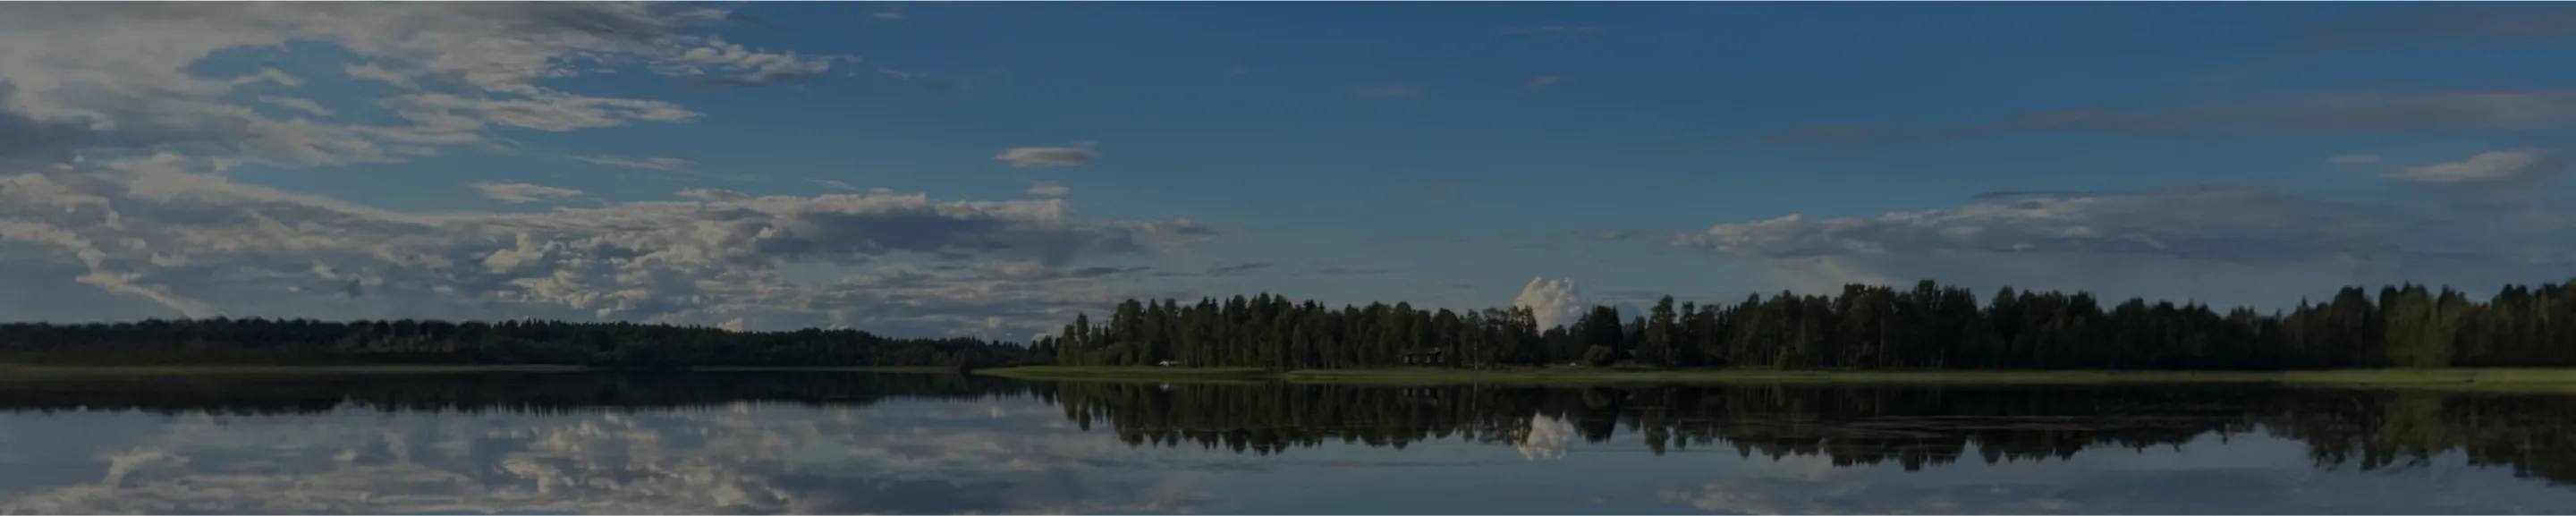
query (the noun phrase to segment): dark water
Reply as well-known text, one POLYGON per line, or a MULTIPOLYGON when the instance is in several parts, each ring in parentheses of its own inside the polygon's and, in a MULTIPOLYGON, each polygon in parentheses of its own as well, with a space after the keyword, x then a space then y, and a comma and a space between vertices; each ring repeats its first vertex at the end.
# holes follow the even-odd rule
POLYGON ((637 375, 551 374, 179 379, 0 384, 0 513, 518 513, 1355 513, 1378 514, 1617 513, 2056 513, 2576 514, 2576 397, 2207 386, 2046 387, 1654 386, 1579 388, 1096 384, 1050 384, 930 375, 729 373, 637 375))

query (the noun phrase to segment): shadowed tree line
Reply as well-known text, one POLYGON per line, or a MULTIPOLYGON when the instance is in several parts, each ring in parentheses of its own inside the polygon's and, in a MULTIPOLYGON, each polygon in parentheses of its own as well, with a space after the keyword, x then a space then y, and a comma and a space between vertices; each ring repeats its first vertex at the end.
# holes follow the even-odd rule
POLYGON ((458 322, 408 320, 336 322, 292 320, 214 318, 210 319, 77 324, 20 323, 0 324, 0 363, 62 365, 568 365, 632 368, 671 368, 697 366, 983 367, 1042 363, 1053 360, 1053 350, 971 338, 895 339, 855 330, 810 329, 782 332, 739 332, 705 327, 623 323, 583 323, 548 321, 458 322))
POLYGON ((601 409, 626 411, 713 408, 739 403, 776 403, 823 407, 865 407, 893 398, 964 400, 1025 396, 1053 400, 1050 386, 965 375, 769 371, 730 373, 643 372, 300 375, 197 375, 0 382, 0 411, 29 412, 136 410, 164 414, 203 413, 249 415, 320 413, 349 407, 389 412, 548 413, 601 409))
POLYGON ((1185 304, 1170 300, 1124 302, 1099 322, 1081 314, 1056 337, 1038 339, 1067 365, 1143 365, 1174 361, 1188 366, 1320 369, 1421 366, 1480 368, 1574 363, 1601 366, 1630 361, 1653 367, 1746 367, 1788 369, 2208 369, 2253 370, 2407 367, 2576 367, 2576 283, 2509 287, 2481 302, 2456 291, 2413 285, 2385 287, 2374 296, 2360 288, 2346 288, 2323 301, 2272 314, 2134 299, 2107 305, 2090 294, 2002 289, 1982 301, 1970 290, 1925 280, 1910 290, 1852 284, 1836 295, 1753 295, 1734 305, 1682 303, 1665 296, 1645 314, 1621 315, 1615 307, 1595 306, 1570 325, 1541 329, 1527 307, 1459 312, 1381 304, 1333 308, 1267 294, 1185 304))

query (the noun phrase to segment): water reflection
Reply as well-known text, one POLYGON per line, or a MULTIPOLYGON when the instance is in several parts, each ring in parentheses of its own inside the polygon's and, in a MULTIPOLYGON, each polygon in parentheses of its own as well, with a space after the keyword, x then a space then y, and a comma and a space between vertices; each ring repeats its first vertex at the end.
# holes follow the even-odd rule
POLYGON ((1908 513, 2565 513, 2576 509, 2576 450, 2568 447, 2576 399, 2565 396, 2281 389, 2256 387, 1914 388, 1839 386, 1545 388, 1234 385, 1040 384, 946 375, 763 374, 542 374, 335 378, 212 378, 0 384, 0 509, 10 513, 1068 513, 1649 513, 1672 512, 1908 513))

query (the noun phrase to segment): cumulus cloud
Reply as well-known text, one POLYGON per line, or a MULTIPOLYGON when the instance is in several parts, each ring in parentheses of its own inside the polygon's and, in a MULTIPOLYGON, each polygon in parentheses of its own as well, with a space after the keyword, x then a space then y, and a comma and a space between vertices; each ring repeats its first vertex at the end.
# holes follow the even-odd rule
MULTIPOLYGON (((1183 249, 1212 236, 1206 228, 1188 221, 1094 221, 1077 218, 1063 201, 934 202, 921 195, 753 196, 703 188, 684 192, 695 201, 637 202, 527 214, 416 214, 385 211, 241 184, 186 170, 184 159, 164 157, 0 177, 0 239, 15 263, 61 263, 80 268, 82 283, 152 300, 160 311, 101 315, 114 318, 183 315, 482 317, 510 313, 711 323, 747 316, 758 326, 884 326, 937 333, 941 324, 981 325, 995 315, 1032 329, 1060 323, 1053 318, 1111 295, 1082 278, 1044 276, 1082 259, 1183 249), (894 261, 826 283, 788 281, 779 271, 796 262, 857 266, 881 259, 950 254, 988 260, 990 265, 940 272, 894 261), (330 300, 278 286, 353 278, 374 293, 361 302, 330 300), (317 263, 344 276, 317 279, 317 263)), ((530 185, 492 188, 532 199, 556 194, 530 185)))
POLYGON ((1081 142, 1071 147, 1022 147, 1009 149, 997 155, 994 159, 1007 162, 1014 168, 1033 168, 1078 166, 1088 164, 1099 156, 1092 148, 1092 142, 1081 142))
POLYGON ((1033 181, 1027 191, 1030 194, 1054 197, 1060 197, 1070 194, 1070 188, 1061 184, 1048 181, 1033 181))
POLYGON ((0 74, 0 132, 13 133, 9 147, 38 146, 57 155, 106 148, 219 152, 244 159, 298 165, 388 161, 431 152, 434 147, 482 142, 502 128, 560 131, 614 126, 639 121, 684 122, 698 114, 663 101, 588 96, 550 88, 545 82, 620 63, 674 61, 709 39, 692 33, 721 20, 720 11, 672 5, 617 3, 569 4, 484 4, 455 8, 407 4, 341 4, 327 5, 150 3, 146 4, 23 4, 0 8, 0 74), (398 91, 365 107, 385 111, 390 124, 343 123, 268 116, 235 100, 258 94, 303 116, 346 110, 272 92, 311 84, 302 78, 266 71, 245 77, 204 77, 191 72, 192 65, 222 50, 281 48, 288 42, 334 45, 355 55, 349 74, 398 87, 398 91))
POLYGON ((289 97, 271 96, 261 96, 257 98, 261 102, 281 106, 315 116, 331 116, 335 112, 309 99, 289 97))
POLYGON ((715 76, 702 80, 709 84, 740 86, 759 86, 784 82, 800 82, 825 73, 835 61, 859 62, 858 58, 843 56, 802 56, 795 52, 771 53, 711 38, 699 45, 686 50, 656 67, 655 72, 668 75, 715 76))
MULTIPOLYGON (((813 74, 844 58, 749 49, 711 35, 733 16, 718 5, 661 3, 327 4, 143 4, 13 4, 0 7, 0 254, 14 266, 0 274, 13 295, 0 299, 0 313, 93 320, 180 316, 236 316, 616 319, 776 328, 802 326, 853 327, 898 334, 988 333, 1052 327, 1073 310, 1104 304, 1119 292, 1070 270, 1186 249, 1213 234, 1189 220, 1123 221, 1080 219, 1063 201, 943 202, 878 190, 865 195, 761 196, 707 189, 684 192, 687 200, 613 203, 538 213, 414 213, 385 210, 231 181, 221 173, 243 163, 308 166, 391 161, 506 144, 511 131, 571 132, 646 122, 683 123, 703 115, 668 101, 597 96, 561 89, 560 79, 620 68, 765 83, 813 74), (352 96, 287 94, 326 83, 269 69, 210 77, 193 71, 217 52, 278 52, 288 43, 339 47, 347 63, 313 63, 371 83, 354 102, 323 103, 352 96), (309 119, 335 113, 381 115, 345 117, 350 123, 309 119)), ((579 195, 573 190, 518 183, 482 183, 473 187, 503 202, 531 202, 579 195)), ((676 158, 591 156, 590 163, 666 171, 687 170, 692 164, 676 158)), ((1064 154, 1037 153, 1037 162, 1064 162, 1064 154)))
POLYGON ((1542 330, 1570 324, 1582 316, 1588 306, 1583 304, 1575 281, 1569 278, 1553 280, 1541 277, 1532 279, 1513 301, 1513 307, 1530 309, 1535 315, 1537 324, 1542 330))
POLYGON ((2481 153, 2462 161, 2410 167, 2385 174, 2387 178, 2402 181, 2428 183, 2458 183, 2495 181, 2536 175, 2564 169, 2567 165, 2558 153, 2544 150, 2507 150, 2481 153))
POLYGON ((528 203, 575 198, 582 196, 584 192, 574 189, 553 187, 524 183, 507 183, 477 182, 469 185, 487 198, 513 204, 528 203))
POLYGON ((1986 201, 1951 209, 1888 213, 1880 216, 1816 219, 1793 215, 1763 221, 1719 224, 1704 231, 1675 235, 1674 246, 1710 251, 1760 266, 1785 287, 1807 291, 1831 290, 1846 282, 1906 284, 1925 277, 1968 286, 2085 289, 2107 294, 2279 306, 2345 286, 2415 281, 2483 288, 2559 278, 2576 262, 2576 247, 2569 246, 2569 219, 2555 211, 2467 212, 2440 207, 2332 202, 2252 188, 2206 187, 1986 201))

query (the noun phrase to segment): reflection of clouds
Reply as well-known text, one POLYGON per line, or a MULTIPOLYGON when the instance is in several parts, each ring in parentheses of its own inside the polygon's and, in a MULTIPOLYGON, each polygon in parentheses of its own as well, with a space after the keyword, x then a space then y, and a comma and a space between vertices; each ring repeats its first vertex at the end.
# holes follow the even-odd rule
POLYGON ((1117 469, 1127 449, 1108 435, 1048 431, 1063 418, 1032 399, 959 403, 892 402, 860 410, 746 404, 708 409, 644 412, 587 411, 558 414, 385 413, 355 409, 310 415, 262 417, 158 416, 139 413, 87 414, 63 420, 34 414, 0 415, 0 441, 24 437, 15 429, 76 424, 150 427, 158 431, 102 440, 46 430, 49 451, 22 453, 9 466, 99 471, 76 481, 0 474, 0 513, 410 513, 433 512, 722 513, 1189 512, 1211 501, 1200 489, 1188 483, 1147 481, 1117 469))
POLYGON ((2230 514, 2297 513, 2381 514, 2528 513, 2543 507, 2576 507, 2576 494, 2561 488, 2513 479, 2509 471, 2470 467, 2458 453, 2443 455, 2426 466, 2432 470, 2399 475, 2383 471, 2313 470, 2300 441, 2240 434, 2224 445, 2207 436, 2180 449, 2157 448, 2128 453, 2087 453, 2070 460, 2004 462, 1990 465, 1973 460, 1907 472, 1897 465, 1835 467, 1826 455, 1788 456, 1775 460, 1752 457, 1724 477, 1696 486, 1666 486, 1657 492, 1662 501, 1709 511, 1760 514, 2230 514))
POLYGON ((1549 459, 1562 459, 1570 446, 1572 438, 1577 432, 1573 425, 1562 420, 1544 415, 1532 415, 1527 433, 1516 443, 1516 447, 1523 457, 1528 460, 1549 459))

